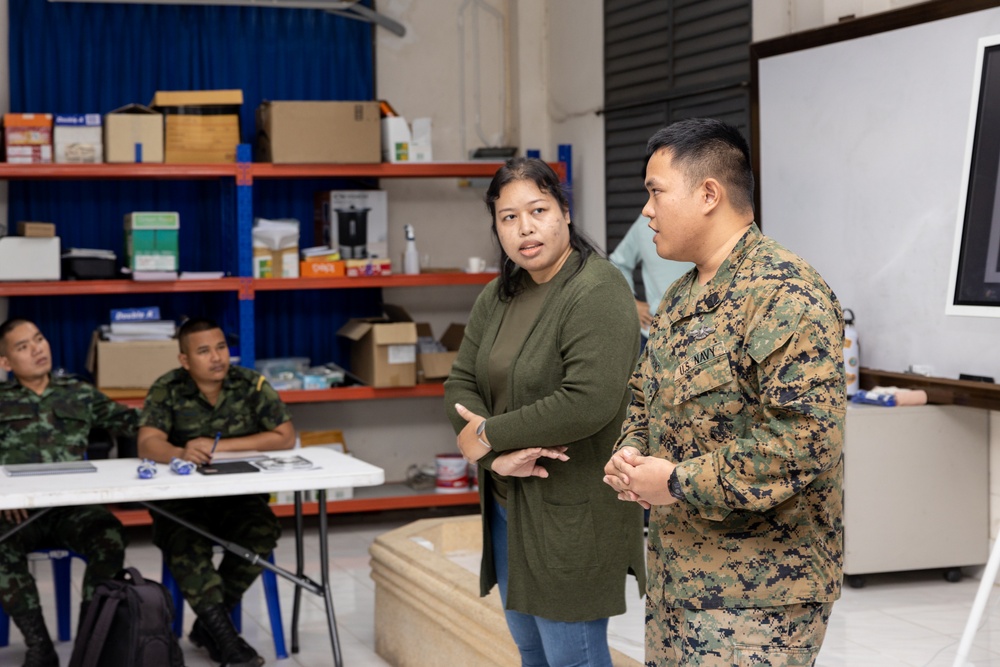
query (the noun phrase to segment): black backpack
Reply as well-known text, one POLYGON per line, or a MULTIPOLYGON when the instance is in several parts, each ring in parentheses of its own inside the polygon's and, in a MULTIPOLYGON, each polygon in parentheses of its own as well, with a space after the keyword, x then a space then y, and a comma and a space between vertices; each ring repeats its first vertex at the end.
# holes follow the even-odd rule
POLYGON ((173 607, 170 603, 170 594, 162 584, 144 579, 136 568, 125 568, 113 579, 102 581, 96 586, 94 596, 81 623, 69 667, 184 667, 183 655, 172 629, 173 607))

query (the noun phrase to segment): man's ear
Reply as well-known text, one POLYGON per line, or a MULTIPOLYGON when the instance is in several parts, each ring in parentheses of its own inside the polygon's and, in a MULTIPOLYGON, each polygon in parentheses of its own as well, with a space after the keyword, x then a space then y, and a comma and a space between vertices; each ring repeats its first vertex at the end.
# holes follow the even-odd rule
POLYGON ((179 353, 178 358, 180 365, 186 370, 190 370, 190 365, 188 360, 188 356, 184 353, 179 353))
POLYGON ((703 183, 700 190, 701 203, 707 213, 720 205, 724 195, 724 189, 720 182, 713 178, 708 178, 703 183))
POLYGON ((0 354, 0 369, 1 369, 7 372, 12 372, 12 367, 7 357, 0 354))

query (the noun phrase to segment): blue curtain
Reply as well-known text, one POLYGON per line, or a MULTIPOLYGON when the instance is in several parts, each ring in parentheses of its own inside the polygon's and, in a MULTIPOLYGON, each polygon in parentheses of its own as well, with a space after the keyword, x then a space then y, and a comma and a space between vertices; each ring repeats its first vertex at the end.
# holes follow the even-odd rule
MULTIPOLYGON (((245 98, 240 117, 242 141, 254 143, 254 111, 262 100, 369 100, 374 98, 373 26, 316 10, 228 7, 64 3, 41 0, 9 0, 11 110, 15 112, 105 113, 129 103, 148 104, 157 90, 242 89, 245 98)), ((31 220, 55 222, 64 247, 108 248, 124 254, 123 215, 134 210, 180 211, 180 270, 225 270, 235 274, 232 232, 224 222, 232 219, 234 192, 230 181, 37 182, 11 181, 9 193, 9 221, 31 220)), ((107 320, 111 307, 159 305, 164 318, 200 315, 215 318, 230 332, 237 332, 236 297, 229 294, 183 295, 143 295, 12 298, 10 314, 35 319, 51 341, 56 364, 74 372, 83 372, 90 331, 107 320)), ((256 304, 258 357, 292 354, 312 357, 317 362, 345 360, 334 333, 349 315, 369 315, 380 310, 378 290, 352 295, 338 289, 331 292, 280 293, 270 310, 267 298, 256 304), (317 327, 316 313, 328 313, 330 318, 317 327)), ((254 215, 298 218, 302 223, 302 246, 312 244, 312 193, 344 186, 334 180, 255 182, 254 215)))

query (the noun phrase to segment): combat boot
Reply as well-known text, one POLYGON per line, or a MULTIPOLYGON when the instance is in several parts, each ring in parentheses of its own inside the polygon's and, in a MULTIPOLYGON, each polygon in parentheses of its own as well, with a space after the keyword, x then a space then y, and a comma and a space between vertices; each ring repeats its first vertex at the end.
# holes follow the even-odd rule
POLYGON ((208 649, 211 659, 218 662, 224 667, 258 667, 264 664, 264 659, 238 635, 232 623, 229 613, 223 605, 214 605, 201 612, 189 637, 193 642, 208 649))
MULTIPOLYGON (((208 652, 210 659, 216 662, 221 662, 222 658, 219 649, 214 640, 200 620, 197 617, 189 634, 189 639, 196 647, 203 648, 208 652)), ((231 619, 233 611, 239 603, 239 600, 234 601, 228 599, 223 603, 231 619)), ((239 638, 240 646, 248 650, 253 650, 241 635, 239 638)))
POLYGON ((11 617, 15 624, 23 634, 27 650, 23 667, 59 667, 59 659, 56 653, 40 609, 22 615, 11 617))

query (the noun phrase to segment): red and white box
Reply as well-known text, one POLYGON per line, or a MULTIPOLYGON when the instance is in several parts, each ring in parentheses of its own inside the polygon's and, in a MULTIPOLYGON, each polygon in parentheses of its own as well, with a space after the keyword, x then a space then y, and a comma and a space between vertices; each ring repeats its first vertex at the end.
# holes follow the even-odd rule
POLYGON ((6 155, 6 162, 20 164, 51 163, 53 155, 52 144, 53 118, 51 114, 20 113, 6 113, 4 117, 4 128, 6 155))

